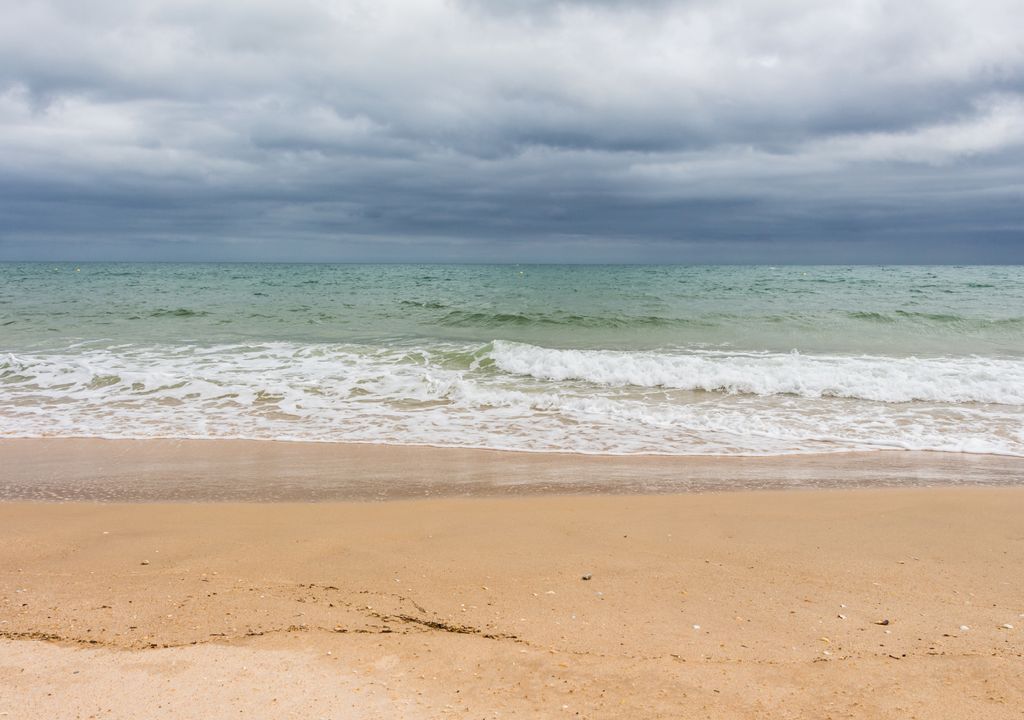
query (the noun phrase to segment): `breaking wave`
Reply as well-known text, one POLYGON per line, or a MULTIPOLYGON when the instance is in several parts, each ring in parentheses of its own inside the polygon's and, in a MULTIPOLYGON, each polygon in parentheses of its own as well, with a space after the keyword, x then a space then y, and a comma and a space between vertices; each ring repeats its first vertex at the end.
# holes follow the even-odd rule
POLYGON ((519 343, 495 341, 489 356, 504 372, 557 382, 574 380, 609 386, 656 387, 736 394, 771 395, 793 395, 810 398, 836 397, 892 403, 919 401, 958 403, 1024 404, 1024 360, 981 357, 934 358, 901 358, 870 356, 814 356, 795 353, 741 353, 704 352, 670 353, 623 351, 550 349, 519 343))
POLYGON ((394 345, 263 343, 81 347, 59 352, 21 352, 0 358, 0 436, 56 436, 234 438, 390 443, 609 454, 759 455, 897 448, 1024 455, 1024 360, 992 357, 909 358, 688 351, 563 350, 497 340, 490 343, 433 343, 394 345))

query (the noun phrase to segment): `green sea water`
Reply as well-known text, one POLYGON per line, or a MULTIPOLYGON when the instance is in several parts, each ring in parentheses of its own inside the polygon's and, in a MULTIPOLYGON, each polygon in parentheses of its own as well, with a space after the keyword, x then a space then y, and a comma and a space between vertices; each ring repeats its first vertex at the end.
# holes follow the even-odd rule
POLYGON ((238 437, 408 443, 596 453, 761 454, 895 448, 1024 454, 1024 267, 789 267, 153 264, 25 264, 0 264, 0 436, 77 435, 113 437, 238 437))

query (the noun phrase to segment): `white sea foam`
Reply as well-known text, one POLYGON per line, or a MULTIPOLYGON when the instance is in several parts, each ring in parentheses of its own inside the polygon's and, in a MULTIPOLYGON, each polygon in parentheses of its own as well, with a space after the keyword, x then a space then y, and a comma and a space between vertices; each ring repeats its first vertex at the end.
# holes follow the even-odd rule
POLYGON ((809 398, 834 397, 897 403, 916 402, 1024 404, 1024 360, 977 357, 935 358, 903 358, 868 356, 810 356, 793 353, 757 353, 729 354, 718 352, 659 353, 654 352, 550 349, 521 343, 495 341, 490 356, 499 368, 510 373, 556 382, 576 380, 607 386, 655 387, 755 395, 793 395, 809 398))
POLYGON ((1024 361, 994 358, 899 358, 664 352, 563 351, 498 341, 486 346, 439 344, 417 348, 272 343, 247 345, 115 347, 57 353, 19 353, 0 360, 0 436, 69 435, 115 437, 226 437, 403 443, 597 453, 722 454, 777 454, 875 448, 903 448, 1024 455, 1024 361))

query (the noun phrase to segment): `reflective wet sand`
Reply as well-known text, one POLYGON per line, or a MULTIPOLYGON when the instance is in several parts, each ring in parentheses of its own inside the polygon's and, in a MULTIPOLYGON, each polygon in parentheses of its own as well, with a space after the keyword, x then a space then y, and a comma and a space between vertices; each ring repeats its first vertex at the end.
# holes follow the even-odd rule
POLYGON ((111 440, 52 438, 0 440, 0 500, 173 501, 291 501, 380 500, 425 497, 555 494, 642 494, 766 489, 953 486, 975 485, 1002 486, 1024 483, 1024 459, 981 455, 903 452, 847 453, 758 458, 621 456, 592 456, 404 446, 229 440, 111 440))

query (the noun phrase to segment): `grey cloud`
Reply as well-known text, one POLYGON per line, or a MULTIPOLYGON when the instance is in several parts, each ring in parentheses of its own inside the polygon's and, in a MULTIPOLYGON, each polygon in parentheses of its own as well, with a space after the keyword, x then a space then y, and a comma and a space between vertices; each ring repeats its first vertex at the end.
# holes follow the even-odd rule
POLYGON ((662 11, 668 8, 698 5, 706 0, 458 0, 458 4, 467 10, 507 17, 527 17, 548 19, 565 11, 614 12, 628 12, 632 13, 662 11))
POLYGON ((511 3, 483 0, 416 2, 160 2, 136 3, 50 1, 9 7, 0 40, 0 258, 67 254, 172 257, 356 259, 409 259, 572 258, 590 241, 596 259, 665 260, 825 255, 834 247, 837 259, 870 250, 865 260, 956 256, 1024 261, 1024 49, 1016 29, 1014 2, 853 3, 698 1, 511 3))

